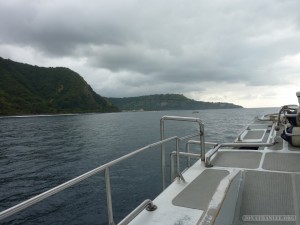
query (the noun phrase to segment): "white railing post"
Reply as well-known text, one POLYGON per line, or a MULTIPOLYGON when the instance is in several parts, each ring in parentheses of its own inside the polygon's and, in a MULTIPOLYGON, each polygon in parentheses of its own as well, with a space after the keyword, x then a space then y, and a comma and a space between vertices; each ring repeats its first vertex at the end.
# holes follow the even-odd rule
POLYGON ((110 179, 109 172, 109 168, 106 168, 105 171, 105 179, 106 189, 107 205, 108 217, 109 225, 115 225, 113 217, 113 215, 112 201, 111 192, 110 179))

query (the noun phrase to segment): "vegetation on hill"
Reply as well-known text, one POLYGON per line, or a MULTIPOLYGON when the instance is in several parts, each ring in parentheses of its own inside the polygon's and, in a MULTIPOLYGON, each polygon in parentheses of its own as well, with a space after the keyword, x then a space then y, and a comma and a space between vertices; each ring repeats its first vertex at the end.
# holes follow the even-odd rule
POLYGON ((242 108, 240 106, 229 103, 224 103, 220 102, 214 103, 210 102, 196 101, 179 94, 166 94, 121 98, 105 98, 95 93, 92 89, 80 75, 69 69, 61 67, 53 68, 40 67, 16 62, 8 59, 4 59, 0 57, 0 115, 16 115, 39 114, 75 113, 98 112, 114 112, 120 109, 124 111, 143 110, 147 111, 170 110, 189 110, 210 109, 233 108, 242 108))
POLYGON ((8 59, 4 59, 0 57, 0 115, 40 114, 73 113, 100 112, 106 112, 119 111, 119 109, 106 99, 95 93, 89 85, 84 80, 80 75, 69 69, 60 67, 56 68, 46 68, 15 62, 8 59))
POLYGON ((190 110, 211 109, 235 108, 242 108, 242 106, 237 105, 229 103, 215 102, 217 103, 210 102, 196 101, 188 98, 182 95, 176 94, 161 94, 159 95, 152 95, 136 97, 116 98, 109 98, 110 101, 120 109, 124 111, 141 110, 149 111, 170 110, 190 110))

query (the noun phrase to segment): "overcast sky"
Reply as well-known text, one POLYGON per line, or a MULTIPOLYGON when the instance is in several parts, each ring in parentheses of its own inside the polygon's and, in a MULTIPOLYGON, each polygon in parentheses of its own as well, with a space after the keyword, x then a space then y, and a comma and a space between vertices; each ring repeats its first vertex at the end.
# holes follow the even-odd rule
POLYGON ((230 102, 248 107, 275 107, 290 103, 297 103, 295 92, 300 90, 300 0, 142 0, 0 0, 0 57, 40 66, 64 66, 78 72, 92 87, 100 95, 110 97, 122 97, 169 93, 179 93, 196 100, 211 101, 216 102, 221 101, 230 102))

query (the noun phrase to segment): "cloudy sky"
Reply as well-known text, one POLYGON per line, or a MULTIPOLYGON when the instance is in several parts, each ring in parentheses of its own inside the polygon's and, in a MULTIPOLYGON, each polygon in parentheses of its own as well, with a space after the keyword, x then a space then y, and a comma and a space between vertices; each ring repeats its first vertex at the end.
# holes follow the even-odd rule
POLYGON ((295 92, 300 90, 300 0, 295 0, 142 0, 0 0, 0 57, 40 66, 61 66, 68 67, 80 74, 99 95, 110 97, 123 97, 167 93, 181 93, 188 97, 198 100, 217 102, 221 101, 230 102, 248 107, 276 107, 284 104, 297 102, 295 92))

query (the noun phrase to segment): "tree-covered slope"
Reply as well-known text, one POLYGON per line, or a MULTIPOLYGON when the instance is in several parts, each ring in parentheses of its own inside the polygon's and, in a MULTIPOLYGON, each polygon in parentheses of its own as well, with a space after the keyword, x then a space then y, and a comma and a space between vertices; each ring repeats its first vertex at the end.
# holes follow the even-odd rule
POLYGON ((90 86, 86 83, 82 77, 73 71, 67 68, 57 67, 59 68, 47 68, 29 65, 8 60, 0 57, 0 115, 38 114, 47 113, 71 113, 94 112, 106 112, 119 111, 111 102, 95 93, 90 86))
POLYGON ((218 102, 217 103, 198 101, 193 100, 186 97, 182 95, 176 94, 161 94, 159 95, 152 95, 136 97, 116 98, 109 98, 110 101, 120 109, 125 111, 138 110, 152 111, 155 110, 159 111, 160 110, 189 110, 210 109, 236 108, 241 108, 243 107, 235 104, 218 102))

